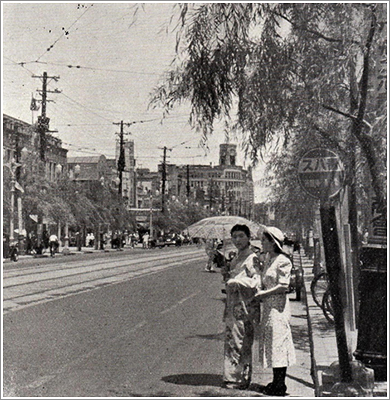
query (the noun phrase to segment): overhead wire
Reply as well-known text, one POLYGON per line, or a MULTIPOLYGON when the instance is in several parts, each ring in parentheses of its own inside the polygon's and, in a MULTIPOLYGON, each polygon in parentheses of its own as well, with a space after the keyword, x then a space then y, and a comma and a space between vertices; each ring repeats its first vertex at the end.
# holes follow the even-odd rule
POLYGON ((84 12, 84 13, 75 20, 66 30, 64 28, 64 31, 62 35, 56 39, 54 43, 48 47, 44 53, 35 60, 35 61, 39 61, 45 54, 51 50, 58 41, 68 34, 69 31, 72 27, 74 25, 93 7, 93 4, 91 4, 84 12))
MULTIPOLYGON (((69 64, 64 64, 44 62, 38 60, 49 51, 64 35, 63 34, 54 42, 52 46, 48 49, 36 60, 30 63, 43 64, 56 65, 61 66, 65 66, 69 68, 75 68, 108 71, 117 72, 138 73, 134 71, 124 70, 104 69, 104 68, 77 66, 69 64)), ((62 92, 61 94, 75 104, 93 114, 107 121, 106 126, 111 125, 112 121, 92 110, 88 107, 76 100, 62 92)), ((182 116, 178 115, 176 116, 171 116, 164 118, 156 118, 148 120, 133 121, 132 124, 156 121, 164 122, 168 121, 173 118, 179 118, 182 116)), ((21 66, 23 69, 33 75, 34 73, 27 68, 26 67, 27 62, 16 62, 12 60, 7 57, 5 57, 13 63, 13 65, 21 66)), ((97 152, 96 148, 88 150, 88 149, 84 147, 78 147, 78 151, 82 151, 97 152)), ((193 138, 186 141, 180 143, 172 147, 173 148, 183 145, 196 138, 193 138)), ((89 7, 74 23, 69 26, 68 30, 91 8, 89 7)), ((85 126, 92 126, 101 125, 103 124, 82 124, 85 126)), ((152 75, 159 75, 161 74, 149 73, 141 73, 139 74, 152 75)), ((64 145, 68 145, 72 147, 76 147, 77 146, 64 142, 63 141, 64 145)), ((66 124, 63 126, 77 126, 77 124, 66 124)), ((179 121, 170 121, 170 123, 184 123, 179 121)), ((131 134, 136 135, 140 133, 133 133, 131 134)), ((188 158, 193 158, 193 156, 188 158)))
POLYGON ((88 70, 110 72, 127 73, 137 75, 142 75, 159 76, 163 75, 161 73, 145 72, 134 71, 128 70, 121 70, 105 68, 83 66, 79 65, 65 64, 51 62, 33 61, 29 61, 25 62, 21 62, 18 64, 32 64, 34 63, 48 65, 61 66, 66 67, 70 69, 74 68, 75 69, 83 69, 88 70))

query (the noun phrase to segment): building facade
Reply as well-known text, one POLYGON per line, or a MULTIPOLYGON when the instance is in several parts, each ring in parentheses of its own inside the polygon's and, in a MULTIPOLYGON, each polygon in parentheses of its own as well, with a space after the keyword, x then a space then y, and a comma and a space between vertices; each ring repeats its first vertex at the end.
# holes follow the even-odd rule
MULTIPOLYGON (((39 154, 39 136, 35 128, 35 126, 10 116, 3 114, 3 164, 9 164, 13 159, 17 162, 22 162, 22 158, 26 153, 39 154)), ((46 136, 45 163, 45 172, 47 181, 54 181, 57 175, 61 173, 65 170, 67 163, 67 154, 68 150, 63 148, 61 140, 47 133, 46 136)))
POLYGON ((76 157, 69 157, 68 160, 67 166, 69 177, 70 179, 81 182, 99 182, 102 184, 110 184, 111 172, 105 156, 103 155, 96 156, 76 157))
MULTIPOLYGON (((219 165, 185 165, 165 164, 166 173, 165 194, 170 198, 173 196, 183 200, 187 198, 192 201, 198 202, 216 213, 223 215, 239 215, 248 218, 253 218, 254 194, 254 186, 251 167, 246 170, 241 166, 236 165, 237 153, 237 144, 224 143, 220 145, 219 165)), ((162 176, 163 166, 161 163, 158 167, 160 180, 162 176)))
POLYGON ((146 208, 151 207, 151 199, 155 196, 159 195, 160 192, 161 176, 158 172, 154 172, 147 168, 136 168, 136 208, 146 208))

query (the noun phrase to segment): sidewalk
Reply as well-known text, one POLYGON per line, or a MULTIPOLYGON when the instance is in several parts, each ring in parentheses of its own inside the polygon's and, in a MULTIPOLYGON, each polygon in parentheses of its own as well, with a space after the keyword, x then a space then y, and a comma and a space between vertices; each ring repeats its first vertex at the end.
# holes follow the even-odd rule
MULTIPOLYGON (((311 282, 314 276, 312 272, 313 262, 302 254, 302 264, 304 272, 306 292, 307 292, 307 301, 312 325, 314 348, 314 356, 318 373, 319 385, 319 389, 321 397, 329 397, 332 387, 334 383, 332 379, 329 379, 330 371, 330 366, 333 362, 338 361, 338 354, 335 330, 333 325, 326 320, 321 308, 316 305, 311 294, 310 287, 311 282)), ((383 397, 387 398, 387 382, 375 382, 374 393, 374 397, 383 397)), ((297 259, 300 257, 297 255, 297 259)))

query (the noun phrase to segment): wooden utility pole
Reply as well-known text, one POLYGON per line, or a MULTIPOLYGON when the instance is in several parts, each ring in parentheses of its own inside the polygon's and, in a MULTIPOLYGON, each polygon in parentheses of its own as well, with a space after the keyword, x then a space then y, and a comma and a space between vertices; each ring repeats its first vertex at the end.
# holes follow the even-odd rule
MULTIPOLYGON (((51 77, 46 74, 48 73, 44 71, 43 76, 37 76, 33 75, 33 78, 42 78, 42 90, 38 90, 42 98, 41 100, 41 116, 38 116, 38 127, 39 139, 40 159, 45 162, 46 148, 46 133, 49 132, 49 125, 50 119, 46 115, 46 106, 47 102, 53 101, 47 99, 47 93, 61 93, 57 88, 53 91, 47 90, 48 79, 52 79, 58 82, 59 76, 53 76, 51 77)), ((56 132, 55 130, 51 132, 56 132)))
POLYGON ((118 167, 119 182, 118 189, 118 194, 121 198, 122 194, 122 190, 123 172, 125 168, 125 162, 124 145, 123 134, 124 136, 123 127, 123 119, 120 123, 120 142, 119 155, 117 167, 118 167))
MULTIPOLYGON (((42 172, 44 175, 44 165, 46 158, 46 149, 47 145, 46 138, 46 132, 57 132, 55 131, 49 131, 49 124, 50 120, 46 114, 46 106, 47 102, 53 101, 47 99, 47 93, 62 93, 57 89, 51 91, 47 90, 48 79, 52 79, 57 82, 60 77, 58 76, 53 76, 51 77, 46 74, 48 73, 44 71, 43 76, 37 76, 33 75, 32 78, 38 78, 42 79, 42 90, 38 90, 42 98, 40 101, 41 103, 41 116, 38 116, 38 125, 37 129, 39 136, 39 149, 40 159, 43 163, 42 164, 43 171, 42 172)), ((41 245, 43 237, 43 222, 41 213, 38 213, 37 234, 37 243, 38 249, 37 251, 40 255, 42 247, 41 245)))
POLYGON ((209 194, 209 204, 210 212, 212 208, 214 191, 213 189, 214 189, 213 187, 214 183, 212 177, 210 181, 209 194))
POLYGON ((115 125, 120 125, 120 131, 119 135, 120 139, 119 154, 117 165, 118 174, 119 180, 118 191, 118 195, 122 198, 123 175, 123 171, 125 170, 126 163, 125 162, 124 141, 124 131, 123 129, 124 125, 128 126, 128 127, 132 125, 134 122, 128 123, 124 123, 123 120, 118 123, 112 123, 115 125))
POLYGON ((172 149, 168 149, 165 145, 162 149, 163 149, 163 154, 162 173, 162 213, 166 212, 165 211, 165 197, 166 179, 166 154, 167 150, 171 150, 172 149))
POLYGON ((189 200, 190 194, 190 179, 189 166, 188 163, 186 167, 187 175, 187 182, 186 186, 187 192, 187 197, 189 200))
POLYGON ((331 293, 332 305, 334 312, 336 339, 340 369, 341 382, 352 382, 352 377, 351 366, 349 362, 349 355, 344 320, 344 313, 342 301, 342 292, 340 286, 340 277, 342 268, 341 264, 337 226, 335 208, 336 207, 322 204, 320 209, 321 217, 321 225, 323 237, 326 263, 326 268, 329 278, 329 288, 331 293))

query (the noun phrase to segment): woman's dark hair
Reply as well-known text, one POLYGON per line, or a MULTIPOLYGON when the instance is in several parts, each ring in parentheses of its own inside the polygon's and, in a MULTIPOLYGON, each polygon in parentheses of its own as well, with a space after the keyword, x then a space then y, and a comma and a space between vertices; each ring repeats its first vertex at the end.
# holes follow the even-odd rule
POLYGON ((267 238, 267 240, 273 244, 275 253, 284 254, 285 254, 277 245, 275 242, 274 238, 267 232, 263 232, 263 236, 267 238))
POLYGON ((250 237, 250 230, 248 226, 244 224, 237 224, 233 226, 230 233, 232 235, 234 232, 239 231, 243 231, 249 239, 250 237))

